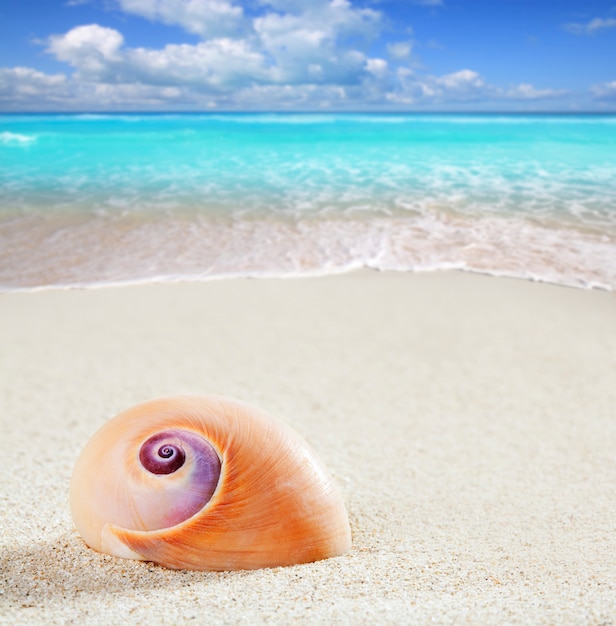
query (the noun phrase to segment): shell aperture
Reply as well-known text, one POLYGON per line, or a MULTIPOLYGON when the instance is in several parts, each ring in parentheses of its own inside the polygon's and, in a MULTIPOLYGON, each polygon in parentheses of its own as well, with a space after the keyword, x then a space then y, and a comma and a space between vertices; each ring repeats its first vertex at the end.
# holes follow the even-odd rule
POLYGON ((345 507, 331 477, 309 447, 294 431, 244 403, 217 396, 183 396, 153 400, 129 409, 107 422, 88 442, 76 464, 71 484, 71 506, 76 527, 88 545, 96 550, 121 557, 153 561, 170 568, 212 570, 250 569, 308 562, 342 554, 350 548, 351 538, 345 507))

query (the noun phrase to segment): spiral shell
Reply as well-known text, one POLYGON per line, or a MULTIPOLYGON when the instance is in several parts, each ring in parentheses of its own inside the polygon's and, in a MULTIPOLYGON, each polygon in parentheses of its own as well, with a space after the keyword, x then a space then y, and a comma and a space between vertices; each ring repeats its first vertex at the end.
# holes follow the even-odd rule
POLYGON ((152 561, 173 569, 218 570, 252 569, 310 562, 343 554, 350 548, 351 536, 345 507, 331 477, 304 441, 289 428, 270 419, 267 415, 241 402, 217 396, 184 396, 158 399, 135 406, 107 422, 86 445, 75 466, 71 484, 71 507, 75 525, 88 546, 97 551, 120 557, 152 561))

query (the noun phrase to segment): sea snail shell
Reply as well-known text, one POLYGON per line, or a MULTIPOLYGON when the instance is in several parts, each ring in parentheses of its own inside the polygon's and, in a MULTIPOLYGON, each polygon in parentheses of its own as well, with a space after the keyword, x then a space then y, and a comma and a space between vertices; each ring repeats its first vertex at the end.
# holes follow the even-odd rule
POLYGON ((173 569, 218 570, 254 569, 310 562, 342 554, 350 548, 351 536, 345 506, 327 471, 302 439, 289 428, 270 419, 265 414, 241 402, 217 396, 184 396, 158 399, 135 406, 111 419, 93 436, 78 459, 71 482, 71 507, 75 525, 88 546, 97 551, 120 557, 152 561, 173 569))

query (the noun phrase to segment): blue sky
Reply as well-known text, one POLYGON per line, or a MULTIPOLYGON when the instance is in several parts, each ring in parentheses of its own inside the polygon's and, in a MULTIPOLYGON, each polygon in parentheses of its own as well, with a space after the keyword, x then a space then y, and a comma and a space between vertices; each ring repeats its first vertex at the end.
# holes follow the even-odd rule
POLYGON ((0 111, 229 110, 560 111, 616 111, 616 0, 270 0, 0 0, 0 111))

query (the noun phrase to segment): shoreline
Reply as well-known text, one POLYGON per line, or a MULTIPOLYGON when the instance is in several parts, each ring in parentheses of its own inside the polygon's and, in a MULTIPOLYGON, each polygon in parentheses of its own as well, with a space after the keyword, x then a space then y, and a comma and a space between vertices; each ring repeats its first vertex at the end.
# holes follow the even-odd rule
POLYGON ((4 287, 0 284, 0 295, 35 293, 54 291, 82 291, 139 287, 153 285, 200 284, 221 281, 243 281, 296 280, 324 278, 360 273, 416 275, 468 274, 489 278, 511 280, 584 291, 596 291, 610 293, 616 292, 616 286, 607 285, 590 282, 586 284, 580 280, 578 284, 559 282, 540 277, 520 275, 497 270, 491 271, 456 266, 422 269, 386 269, 355 263, 347 267, 334 270, 330 269, 308 271, 296 274, 271 272, 207 275, 158 276, 112 281, 103 280, 96 282, 57 284, 17 287, 4 287))
POLYGON ((0 613, 8 623, 127 623, 181 623, 206 616, 214 623, 365 623, 602 624, 616 621, 616 576, 612 556, 616 551, 616 425, 613 412, 616 402, 616 298, 613 293, 461 272, 406 273, 363 270, 321 277, 164 283, 104 288, 3 292, 0 302, 0 417, 7 444, 3 456, 9 472, 0 489, 4 513, 0 520, 2 587, 0 613), (347 555, 313 564, 247 572, 184 572, 103 556, 87 549, 74 530, 68 506, 68 484, 76 456, 96 429, 116 413, 148 398, 183 393, 220 393, 257 405, 298 430, 322 459, 342 492, 352 525, 353 547, 347 555))

